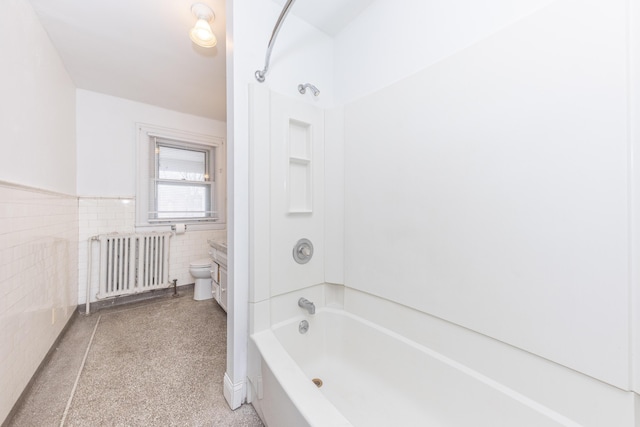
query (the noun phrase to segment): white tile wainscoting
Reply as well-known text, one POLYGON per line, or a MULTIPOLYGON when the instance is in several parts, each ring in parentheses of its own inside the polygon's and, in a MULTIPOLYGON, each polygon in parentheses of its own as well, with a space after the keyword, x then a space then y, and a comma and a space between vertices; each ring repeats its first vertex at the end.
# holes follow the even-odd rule
MULTIPOLYGON (((86 293, 88 261, 88 239, 96 235, 115 232, 122 233, 135 233, 135 200, 131 198, 91 198, 79 197, 79 235, 78 304, 84 304, 86 300, 86 293)), ((170 240, 170 255, 169 264, 170 280, 177 279, 178 286, 195 282, 189 272, 189 263, 194 260, 208 257, 209 244, 206 240, 213 239, 226 240, 226 230, 207 230, 205 231, 188 231, 184 234, 172 236, 170 240)), ((93 302, 98 289, 98 255, 97 245, 94 245, 92 256, 94 262, 92 270, 91 293, 93 302)))
MULTIPOLYGON (((0 376, 2 383, 0 390, 0 419, 4 419, 27 385, 78 305, 85 303, 87 267, 87 241, 90 236, 113 232, 134 232, 135 200, 118 198, 84 198, 0 182, 0 287, 0 320, 3 326, 0 330, 0 376)), ((226 230, 192 231, 171 238, 170 257, 170 278, 178 279, 178 285, 194 283, 189 273, 189 262, 195 259, 208 257, 208 239, 226 239, 226 230)), ((92 276, 96 288, 98 271, 94 268, 92 276)), ((96 260, 98 255, 94 249, 96 260)))
POLYGON ((7 415, 67 322, 76 307, 77 298, 78 234, 78 206, 77 197, 0 182, 0 266, 0 374, 2 385, 0 389, 0 421, 7 415))

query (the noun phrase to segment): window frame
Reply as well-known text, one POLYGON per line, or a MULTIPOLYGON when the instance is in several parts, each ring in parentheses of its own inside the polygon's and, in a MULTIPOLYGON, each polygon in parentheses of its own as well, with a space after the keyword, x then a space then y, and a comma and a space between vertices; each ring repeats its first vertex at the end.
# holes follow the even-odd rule
POLYGON ((191 230, 223 229, 226 225, 226 176, 225 172, 226 156, 224 137, 208 135, 173 129, 141 123, 137 123, 137 169, 136 200, 136 228, 144 228, 145 231, 164 230, 178 223, 186 223, 191 230), (152 206, 156 206, 156 198, 157 182, 163 181, 158 178, 156 148, 157 144, 192 150, 200 150, 208 152, 207 159, 210 163, 209 172, 209 181, 197 182, 209 187, 210 209, 217 213, 216 218, 152 218, 152 206))
POLYGON ((149 156, 154 158, 154 172, 152 177, 149 173, 152 184, 150 191, 153 191, 153 197, 149 197, 149 207, 148 222, 153 223, 159 223, 166 222, 167 220, 176 222, 189 221, 217 221, 218 215, 210 218, 202 217, 183 217, 177 216, 165 218, 159 217, 162 213, 158 209, 159 186, 166 185, 180 187, 201 187, 205 188, 206 200, 205 204, 210 209, 206 212, 218 214, 215 196, 215 175, 214 171, 215 159, 215 148, 208 146, 177 141, 164 138, 153 137, 153 145, 150 144, 153 151, 149 156), (198 152, 204 154, 204 174, 208 179, 201 181, 194 181, 170 179, 160 177, 160 158, 159 151, 161 147, 164 147, 193 152, 198 152))

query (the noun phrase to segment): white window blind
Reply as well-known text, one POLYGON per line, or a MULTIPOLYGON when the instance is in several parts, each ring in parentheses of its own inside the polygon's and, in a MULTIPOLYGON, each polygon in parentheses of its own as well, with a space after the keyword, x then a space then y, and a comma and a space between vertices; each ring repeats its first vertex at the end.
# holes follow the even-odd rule
POLYGON ((198 151, 187 149, 170 147, 158 143, 157 153, 158 165, 158 174, 160 179, 166 179, 196 181, 204 181, 207 176, 207 160, 206 151, 198 151))

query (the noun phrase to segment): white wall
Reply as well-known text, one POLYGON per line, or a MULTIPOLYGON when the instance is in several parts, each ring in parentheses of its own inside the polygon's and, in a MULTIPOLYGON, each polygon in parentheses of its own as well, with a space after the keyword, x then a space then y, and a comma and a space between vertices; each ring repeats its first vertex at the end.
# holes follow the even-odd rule
POLYGON ((0 127, 3 136, 1 144, 4 152, 0 159, 0 180, 8 181, 68 194, 75 194, 76 175, 75 148, 75 100, 74 85, 29 3, 23 0, 6 0, 0 6, 0 51, 3 65, 0 70, 0 127))
POLYGON ((271 234, 269 256, 271 264, 270 273, 270 297, 304 288, 324 282, 324 219, 325 215, 324 200, 324 113, 322 109, 306 103, 302 97, 293 98, 272 93, 270 113, 271 120, 270 133, 270 216, 271 234), (294 260, 293 251, 295 245, 302 237, 307 239, 313 244, 313 255, 307 263, 299 264, 294 260), (302 165, 291 162, 290 157, 307 159, 309 163, 302 165))
POLYGON ((75 88, 29 3, 24 0, 3 0, 0 5, 0 123, 0 211, 0 325, 0 423, 4 420, 73 312, 77 295, 77 221, 75 135, 75 88))
MULTIPOLYGON (((631 153, 630 164, 635 166, 630 167, 630 180, 632 201, 631 208, 631 276, 630 287, 631 313, 632 317, 630 323, 632 339, 632 349, 631 353, 632 359, 631 369, 633 373, 633 389, 640 394, 640 341, 640 260, 636 255, 640 249, 640 218, 638 214, 640 210, 640 168, 634 165, 640 164, 640 151, 636 148, 640 146, 640 81, 637 77, 640 73, 640 1, 632 0, 629 4, 629 28, 630 32, 629 45, 630 60, 629 77, 629 88, 630 102, 629 106, 630 144, 631 153)), ((636 413, 640 414, 640 398, 636 398, 636 413)))
MULTIPOLYGON (((240 0, 227 3, 228 56, 228 93, 229 148, 230 172, 228 178, 230 252, 229 279, 232 284, 230 298, 233 303, 228 312, 229 324, 228 360, 225 396, 232 406, 237 407, 246 394, 245 382, 246 374, 249 286, 249 282, 260 278, 266 272, 252 268, 253 277, 249 276, 250 266, 258 262, 255 258, 250 261, 249 248, 254 246, 257 256, 266 256, 267 252, 261 251, 262 244, 255 242, 255 235, 250 235, 250 202, 257 201, 250 192, 250 179, 259 180, 250 166, 249 125, 249 84, 259 85, 254 76, 255 71, 263 69, 266 50, 273 27, 281 11, 281 7, 272 1, 260 1, 240 0)), ((293 15, 289 15, 279 35, 271 57, 271 66, 263 85, 278 93, 295 97, 302 97, 297 91, 297 84, 309 82, 317 86, 323 92, 319 98, 311 99, 310 93, 305 96, 315 105, 326 107, 333 104, 333 44, 330 38, 293 15)), ((268 207, 256 209, 254 203, 252 215, 268 215, 268 207)))
MULTIPOLYGON (((78 203, 79 207, 78 220, 79 253, 78 260, 78 282, 79 286, 77 300, 78 304, 86 304, 88 263, 88 241, 93 236, 111 233, 132 233, 136 232, 135 223, 135 198, 96 198, 80 197, 78 203)), ((169 250, 169 281, 176 279, 178 286, 195 283, 189 271, 189 264, 193 261, 209 257, 208 253, 210 249, 208 240, 226 241, 226 229, 217 230, 192 230, 180 235, 171 235, 169 250)), ((89 290, 92 302, 97 301, 96 296, 99 292, 99 244, 94 241, 92 249, 92 276, 89 290)))
POLYGON ((377 0, 335 37, 335 97, 341 103, 348 102, 383 88, 442 60, 515 23, 549 4, 555 0, 463 0, 441 1, 403 0, 377 0))
POLYGON ((252 103, 256 102, 256 97, 266 97, 266 108, 261 108, 262 101, 252 105, 252 121, 257 120, 266 126, 252 128, 252 149, 254 187, 253 194, 254 220, 252 227, 254 289, 251 300, 256 302, 325 282, 325 176, 324 111, 300 97, 295 98, 268 91, 265 87, 254 87, 252 103), (301 238, 309 239, 313 246, 313 255, 307 263, 299 264, 293 259, 293 248, 301 238), (301 171, 300 164, 292 163, 290 157, 307 159, 309 163, 305 164, 306 174, 294 171, 301 171), (264 234, 266 229, 270 230, 263 241, 257 233, 264 234), (301 188, 306 188, 305 197, 301 197, 301 188), (306 133, 299 131, 305 126, 306 133))
POLYGON ((216 136, 226 137, 226 123, 202 117, 185 114, 137 102, 79 89, 77 95, 78 180, 77 190, 78 195, 88 197, 134 197, 136 192, 136 131, 135 124, 139 122, 163 127, 216 136))
MULTIPOLYGON (((264 67, 264 57, 273 26, 281 10, 280 6, 273 2, 235 2, 233 8, 233 78, 233 142, 235 187, 229 192, 235 194, 235 207, 240 209, 235 214, 236 232, 242 234, 236 239, 236 244, 245 243, 235 258, 237 263, 248 263, 247 242, 251 241, 248 235, 248 218, 249 206, 242 203, 245 196, 259 197, 260 193, 249 195, 249 184, 246 177, 251 176, 254 181, 271 182, 269 166, 264 158, 254 156, 254 163, 249 171, 249 85, 256 85, 313 107, 324 108, 333 105, 333 44, 331 38, 293 15, 289 15, 279 34, 271 59, 271 64, 264 83, 258 83, 254 76, 255 71, 264 67), (321 96, 313 97, 309 91, 305 96, 298 93, 297 85, 308 82, 317 85, 321 91, 321 96)), ((280 184, 274 183, 279 192, 275 197, 284 196, 285 189, 280 184)), ((283 166, 288 159, 284 158, 271 161, 283 166)), ((259 217, 267 213, 257 209, 254 214, 259 217)), ((321 209, 325 201, 316 199, 317 206, 321 209)), ((256 253, 257 257, 267 256, 266 252, 256 253)), ((269 144, 269 138, 259 140, 269 144)), ((285 257, 291 258, 289 248, 285 257)), ((272 155, 268 150, 262 154, 272 155)), ((246 269, 239 268, 236 273, 246 269)), ((265 135, 255 135, 261 138, 265 135)))
MULTIPOLYGON (((601 392, 630 387, 630 321, 629 230, 628 80, 627 11, 625 2, 530 1, 434 2, 378 0, 334 39, 333 99, 322 108, 344 103, 344 153, 339 149, 342 107, 330 110, 326 164, 339 170, 344 166, 345 195, 339 191, 340 173, 327 178, 326 206, 333 209, 326 221, 325 240, 339 247, 341 200, 345 203, 344 285, 442 320, 460 331, 474 331, 460 348, 473 349, 473 342, 489 343, 504 342, 520 356, 530 354, 532 365, 552 362, 547 371, 580 372, 601 381, 596 394, 585 393, 573 401, 578 407, 601 392)), ((281 268, 266 244, 285 229, 264 233, 273 197, 264 197, 264 176, 272 176, 261 161, 247 162, 247 156, 262 159, 269 154, 261 131, 251 136, 246 113, 247 87, 264 54, 253 30, 265 25, 267 11, 237 3, 242 31, 236 32, 233 71, 234 192, 237 198, 234 230, 237 279, 249 280, 255 290, 250 299, 254 325, 270 324, 266 288, 273 268, 281 268), (253 277, 246 278, 245 241, 254 249, 249 259, 253 277), (245 193, 253 203, 252 215, 246 217, 245 193)), ((293 88, 272 69, 266 84, 271 90, 288 94, 293 88)), ((333 257, 325 270, 325 280, 342 282, 341 262, 333 257)), ((260 97, 249 114, 254 119, 270 106, 260 97)), ((536 377, 524 375, 522 381, 535 389, 536 377)), ((283 61, 297 62, 295 49, 283 61)), ((259 126, 269 126, 258 116, 259 126)), ((272 193, 279 185, 271 182, 272 193)))
POLYGON ((71 196, 14 186, 0 183, 0 219, 3 225, 0 235, 0 321, 3 326, 0 330, 0 376, 2 385, 0 389, 0 420, 4 420, 76 308, 77 292, 77 256, 78 216, 77 199, 71 196))
POLYGON ((325 110, 325 170, 324 174, 325 186, 325 282, 336 284, 344 284, 344 228, 345 224, 344 207, 344 180, 345 176, 344 153, 344 110, 340 107, 325 110))
POLYGON ((627 13, 625 0, 583 2, 565 0, 552 2, 496 2, 495 8, 482 1, 482 10, 473 9, 472 2, 457 2, 432 13, 419 1, 378 1, 336 39, 336 86, 345 99, 361 98, 345 106, 346 285, 405 305, 515 346, 624 389, 630 388, 629 215, 627 104, 627 13), (381 66, 379 52, 364 47, 363 37, 382 32, 387 37, 383 49, 385 60, 381 66), (486 16, 490 10, 507 11, 503 16, 486 16), (398 14, 419 19, 390 19, 398 14), (467 26, 470 18, 484 26, 467 26), (399 59, 389 46, 397 46, 399 59))
MULTIPOLYGON (((144 123, 178 130, 226 138, 226 123, 215 120, 181 113, 145 104, 84 90, 77 90, 78 175, 78 193, 80 197, 79 237, 78 304, 86 303, 87 267, 87 239, 98 234, 115 232, 130 233, 135 231, 136 155, 136 123, 144 123)), ((177 279, 178 286, 195 282, 189 272, 189 262, 208 257, 208 239, 226 240, 226 230, 188 231, 184 234, 172 236, 170 242, 170 279, 177 279)), ((98 282, 98 271, 94 268, 91 282, 91 301, 96 301, 98 282)), ((94 250, 94 267, 97 263, 98 251, 94 250)))

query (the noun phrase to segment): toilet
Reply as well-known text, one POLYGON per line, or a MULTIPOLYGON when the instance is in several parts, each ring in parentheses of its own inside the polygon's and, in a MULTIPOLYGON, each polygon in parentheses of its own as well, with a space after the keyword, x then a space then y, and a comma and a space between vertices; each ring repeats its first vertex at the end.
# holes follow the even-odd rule
POLYGON ((191 262, 189 270, 191 275, 195 278, 194 293, 194 300, 205 300, 213 298, 212 291, 211 264, 211 260, 207 258, 201 259, 191 262))

